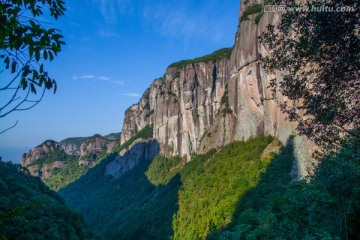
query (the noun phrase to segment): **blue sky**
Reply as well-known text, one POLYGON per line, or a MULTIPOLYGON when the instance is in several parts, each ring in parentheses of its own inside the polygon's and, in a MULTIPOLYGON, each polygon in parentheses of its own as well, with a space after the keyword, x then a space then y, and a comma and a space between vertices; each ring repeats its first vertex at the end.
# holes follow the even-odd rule
POLYGON ((101 0, 73 1, 67 0, 65 15, 50 24, 62 31, 66 45, 54 61, 46 65, 48 70, 57 81, 58 89, 57 94, 47 93, 41 103, 29 111, 15 112, 0 120, 1 130, 19 120, 18 126, 0 136, 0 147, 33 147, 47 139, 61 140, 68 137, 93 135, 97 133, 104 134, 121 131, 124 111, 131 105, 138 101, 142 93, 154 79, 163 75, 167 66, 176 61, 202 56, 221 48, 233 46, 238 20, 239 0, 186 0, 178 1, 160 0, 156 1, 142 0, 101 0))

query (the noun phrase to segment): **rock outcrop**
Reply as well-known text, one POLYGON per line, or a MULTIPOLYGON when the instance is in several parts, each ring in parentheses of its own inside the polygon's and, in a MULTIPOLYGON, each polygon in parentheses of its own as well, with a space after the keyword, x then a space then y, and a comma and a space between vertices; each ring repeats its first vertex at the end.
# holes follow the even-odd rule
POLYGON ((221 104, 221 98, 225 90, 229 77, 229 59, 225 58, 212 62, 200 62, 187 65, 183 68, 169 67, 163 77, 155 80, 143 95, 138 104, 132 106, 126 110, 125 115, 124 123, 121 136, 121 143, 123 143, 141 129, 148 125, 153 125, 154 130, 153 135, 160 143, 161 152, 168 155, 186 155, 189 157, 192 152, 195 152, 199 145, 200 139, 215 120, 217 112, 221 104))
POLYGON ((68 154, 73 155, 80 155, 80 144, 75 143, 61 142, 59 144, 64 151, 68 154))
POLYGON ((28 153, 24 153, 21 161, 21 165, 24 167, 32 164, 42 157, 49 153, 54 151, 59 148, 59 144, 56 142, 52 140, 46 140, 45 142, 38 146, 30 150, 28 153))
MULTIPOLYGON (((287 100, 277 92, 275 96, 269 88, 271 78, 277 78, 281 82, 281 74, 277 72, 270 74, 266 73, 259 61, 260 57, 269 54, 267 47, 261 43, 258 38, 266 29, 266 25, 276 23, 279 17, 276 13, 263 13, 262 15, 250 14, 240 22, 235 43, 230 59, 224 58, 209 62, 198 62, 179 67, 168 67, 164 77, 155 80, 143 95, 138 104, 133 105, 126 111, 121 136, 121 142, 124 142, 145 126, 151 124, 154 130, 154 138, 158 140, 163 154, 187 156, 189 161, 192 152, 204 152, 213 147, 218 147, 236 140, 246 140, 253 136, 261 134, 277 136, 283 144, 287 144, 291 136, 295 134, 295 125, 287 121, 285 116, 280 110, 275 101, 266 99, 274 98, 280 102, 287 100), (261 17, 259 21, 255 21, 256 17, 261 17)), ((304 137, 297 136, 293 139, 295 155, 298 161, 294 165, 298 178, 308 175, 313 170, 311 154, 312 143, 308 142, 304 137)), ((251 0, 241 1, 240 16, 244 13, 249 7, 262 1, 251 0)))
POLYGON ((109 140, 105 138, 100 135, 95 135, 82 143, 80 146, 80 156, 85 156, 94 153, 99 153, 107 149, 107 152, 111 152, 114 148, 116 146, 117 142, 116 140, 109 140))
POLYGON ((108 153, 113 151, 113 149, 118 145, 118 140, 105 138, 100 135, 94 135, 93 137, 79 138, 71 138, 58 142, 52 140, 48 140, 23 155, 21 162, 21 166, 27 168, 31 175, 40 177, 45 179, 51 176, 54 169, 60 169, 64 167, 64 162, 68 157, 66 155, 78 157, 78 166, 84 166, 91 167, 95 166, 94 158, 86 159, 87 156, 94 154, 98 154, 104 151, 108 153))
POLYGON ((111 162, 106 165, 105 175, 110 175, 114 177, 114 178, 118 178, 126 172, 132 169, 141 161, 148 161, 152 160, 155 156, 159 154, 160 150, 159 143, 155 140, 146 141, 141 139, 138 139, 131 144, 128 150, 123 153, 121 153, 117 156, 111 162))

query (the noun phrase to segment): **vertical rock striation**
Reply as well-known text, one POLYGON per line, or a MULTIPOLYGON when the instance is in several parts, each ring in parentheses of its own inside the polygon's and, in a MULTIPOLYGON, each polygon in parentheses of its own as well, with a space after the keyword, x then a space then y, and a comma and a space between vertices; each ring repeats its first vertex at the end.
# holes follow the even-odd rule
POLYGON ((200 139, 215 120, 217 112, 220 106, 220 102, 229 78, 229 73, 230 61, 226 58, 214 61, 206 62, 199 62, 188 64, 182 67, 170 66, 163 77, 156 79, 144 93, 139 102, 126 110, 121 137, 121 143, 125 142, 139 130, 143 128, 147 125, 153 125, 154 133, 154 138, 158 140, 160 144, 161 152, 167 155, 185 155, 189 157, 192 152, 196 152, 199 145, 200 139))
MULTIPOLYGON (((278 94, 274 95, 269 88, 270 80, 274 78, 281 80, 281 74, 277 72, 272 74, 266 73, 259 62, 260 57, 269 54, 267 47, 259 42, 258 37, 265 31, 267 25, 276 23, 279 18, 278 13, 252 13, 247 10, 256 4, 261 4, 263 1, 251 0, 241 2, 240 11, 239 26, 236 35, 235 43, 230 58, 225 57, 209 62, 196 62, 179 67, 177 63, 169 66, 162 78, 156 79, 144 93, 138 104, 132 106, 126 110, 121 137, 122 144, 146 125, 152 125, 154 130, 154 138, 158 140, 162 153, 166 155, 177 155, 190 157, 192 152, 204 152, 213 147, 218 147, 235 140, 246 140, 253 136, 261 134, 277 136, 283 144, 287 144, 290 138, 294 134, 296 125, 287 121, 285 116, 278 107, 276 102, 272 100, 264 100, 274 98, 279 102, 286 101, 284 97, 278 94)), ((297 136, 293 139, 294 151, 297 161, 294 165, 294 178, 300 178, 309 174, 313 169, 310 150, 314 146, 303 137, 297 136)))

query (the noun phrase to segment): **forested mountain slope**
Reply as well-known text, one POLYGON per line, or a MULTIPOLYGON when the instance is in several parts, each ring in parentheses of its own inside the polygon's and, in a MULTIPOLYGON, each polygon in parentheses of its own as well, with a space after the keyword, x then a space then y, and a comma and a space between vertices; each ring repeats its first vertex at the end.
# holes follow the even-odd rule
POLYGON ((328 157, 321 163, 313 177, 307 180, 293 182, 291 176, 292 165, 294 161, 293 144, 290 140, 286 147, 282 147, 277 139, 260 136, 245 142, 234 142, 225 146, 218 150, 213 149, 202 155, 194 155, 188 164, 184 158, 177 157, 167 158, 161 155, 152 160, 144 160, 118 178, 104 175, 107 163, 114 161, 116 154, 110 155, 101 163, 78 180, 58 192, 68 204, 81 212, 92 227, 103 234, 106 239, 262 239, 321 239, 325 238, 358 239, 360 228, 358 221, 360 210, 359 200, 360 194, 359 142, 349 140, 350 149, 344 149, 336 155, 328 157))
POLYGON ((81 239, 85 240, 90 239, 101 239, 100 236, 95 237, 81 215, 70 209, 65 205, 63 201, 55 192, 51 190, 38 178, 31 176, 27 170, 18 165, 7 162, 0 162, 0 239, 5 240, 18 239, 16 240, 45 239, 81 239))

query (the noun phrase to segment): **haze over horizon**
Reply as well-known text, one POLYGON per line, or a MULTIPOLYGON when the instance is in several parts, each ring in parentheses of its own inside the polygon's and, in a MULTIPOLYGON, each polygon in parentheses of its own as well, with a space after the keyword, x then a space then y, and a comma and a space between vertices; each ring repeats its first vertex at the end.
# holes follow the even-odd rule
POLYGON ((66 45, 54 61, 45 65, 58 84, 56 95, 48 91, 41 103, 31 110, 13 113, 1 119, 1 129, 5 129, 20 120, 16 127, 0 135, 0 150, 9 147, 22 149, 34 147, 47 139, 59 141, 68 137, 89 136, 99 133, 103 135, 121 131, 124 112, 129 106, 137 102, 144 91, 155 78, 163 75, 167 66, 176 61, 198 57, 207 54, 224 47, 231 47, 234 43, 238 19, 239 1, 202 0, 196 2, 188 0, 177 2, 162 1, 151 2, 143 0, 127 1, 94 0, 84 2, 66 1, 66 14, 50 24, 62 31, 66 45))

